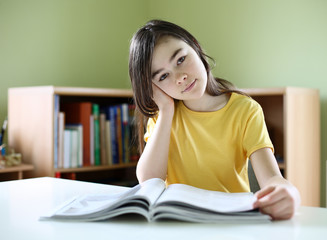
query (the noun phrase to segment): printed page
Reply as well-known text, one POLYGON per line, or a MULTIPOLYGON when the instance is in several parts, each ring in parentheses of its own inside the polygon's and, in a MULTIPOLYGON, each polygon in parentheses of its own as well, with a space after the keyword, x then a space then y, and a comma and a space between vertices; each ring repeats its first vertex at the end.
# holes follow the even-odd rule
POLYGON ((48 215, 49 217, 54 216, 76 216, 87 215, 92 213, 99 212, 105 209, 115 208, 119 203, 123 201, 129 197, 132 196, 139 190, 140 186, 138 185, 124 192, 109 194, 94 194, 79 196, 72 200, 66 204, 65 203, 57 208, 53 213, 48 215))
POLYGON ((160 206, 156 207, 152 213, 151 218, 154 221, 162 219, 173 219, 192 222, 208 223, 225 222, 245 222, 243 221, 250 222, 259 222, 261 223, 270 221, 270 217, 261 213, 258 211, 250 211, 234 213, 218 213, 210 211, 196 209, 192 208, 192 209, 186 207, 176 206, 160 206))
MULTIPOLYGON (((119 207, 123 205, 128 203, 133 204, 134 208, 129 208, 134 210, 137 208, 134 206, 139 206, 141 213, 148 209, 150 205, 154 203, 163 191, 165 188, 165 184, 163 180, 159 179, 151 179, 121 193, 109 194, 96 194, 81 196, 71 200, 58 208, 51 213, 47 214, 42 217, 66 217, 73 218, 83 216, 88 219, 98 218, 101 215, 110 215, 110 210, 115 209, 116 213, 120 211, 119 207)), ((121 213, 124 213, 123 209, 121 213)))
POLYGON ((183 205, 191 205, 200 208, 206 209, 212 211, 224 213, 233 212, 252 210, 253 208, 252 206, 256 199, 252 193, 226 193, 222 192, 205 190, 182 184, 173 184, 169 185, 165 192, 161 195, 159 199, 156 203, 156 205, 165 204, 170 205, 169 202, 176 203, 183 203, 183 205))
POLYGON ((154 179, 150 179, 140 184, 141 187, 140 188, 135 194, 135 195, 140 196, 142 196, 147 199, 147 200, 152 206, 154 204, 165 189, 166 188, 166 184, 165 183, 162 179, 158 178, 152 178, 154 179))

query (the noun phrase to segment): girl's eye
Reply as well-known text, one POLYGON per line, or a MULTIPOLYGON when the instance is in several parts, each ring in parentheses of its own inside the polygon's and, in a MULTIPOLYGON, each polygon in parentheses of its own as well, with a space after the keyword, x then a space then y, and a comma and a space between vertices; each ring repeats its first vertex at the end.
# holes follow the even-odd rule
POLYGON ((168 77, 168 73, 163 74, 160 78, 159 81, 161 81, 167 78, 168 77))
POLYGON ((184 56, 180 58, 177 60, 177 65, 180 65, 183 61, 184 63, 184 61, 186 57, 184 56))

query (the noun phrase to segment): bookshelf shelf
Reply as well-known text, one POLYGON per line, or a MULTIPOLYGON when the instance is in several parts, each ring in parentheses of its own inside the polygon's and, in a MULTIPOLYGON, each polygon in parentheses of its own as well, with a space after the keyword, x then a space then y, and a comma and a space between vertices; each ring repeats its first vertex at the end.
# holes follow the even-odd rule
POLYGON ((64 173, 75 172, 88 172, 99 171, 112 170, 126 168, 135 167, 137 163, 135 162, 136 163, 132 162, 134 163, 129 163, 119 164, 104 166, 92 166, 76 168, 57 168, 53 170, 56 172, 64 173))
MULTIPOLYGON (((0 175, 3 174, 7 173, 11 173, 15 174, 15 177, 12 179, 23 179, 23 172, 28 171, 32 171, 34 169, 33 165, 29 164, 22 163, 22 164, 16 166, 12 166, 8 167, 9 166, 0 166, 0 175)), ((1 176, 0 179, 1 181, 1 176)))

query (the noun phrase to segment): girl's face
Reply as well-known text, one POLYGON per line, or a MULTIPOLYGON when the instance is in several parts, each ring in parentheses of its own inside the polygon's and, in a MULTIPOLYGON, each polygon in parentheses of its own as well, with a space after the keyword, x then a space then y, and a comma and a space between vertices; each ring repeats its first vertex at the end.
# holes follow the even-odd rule
POLYGON ((183 41, 173 37, 165 36, 158 41, 154 49, 152 61, 152 82, 168 95, 175 99, 182 100, 193 100, 202 97, 205 91, 207 82, 207 73, 203 63, 193 48, 183 41))

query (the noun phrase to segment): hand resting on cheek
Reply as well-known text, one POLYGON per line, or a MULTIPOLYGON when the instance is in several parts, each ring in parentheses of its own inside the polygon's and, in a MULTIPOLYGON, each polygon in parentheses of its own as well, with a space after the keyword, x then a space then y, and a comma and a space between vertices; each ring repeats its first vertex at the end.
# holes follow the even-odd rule
POLYGON ((153 89, 153 99, 157 105, 159 109, 160 112, 166 112, 173 113, 174 111, 174 99, 168 95, 157 86, 153 83, 152 85, 153 89))

